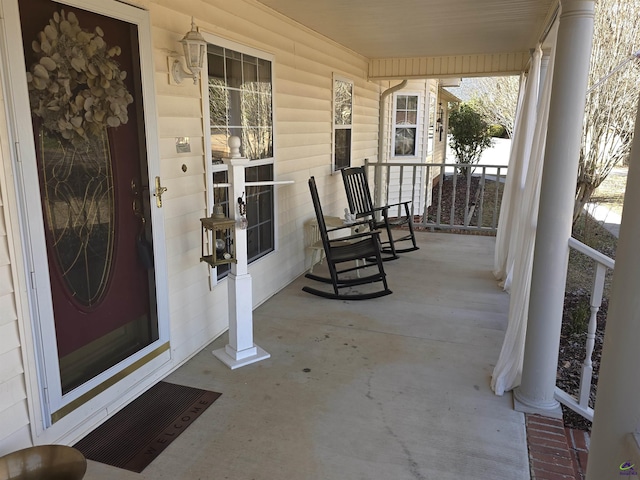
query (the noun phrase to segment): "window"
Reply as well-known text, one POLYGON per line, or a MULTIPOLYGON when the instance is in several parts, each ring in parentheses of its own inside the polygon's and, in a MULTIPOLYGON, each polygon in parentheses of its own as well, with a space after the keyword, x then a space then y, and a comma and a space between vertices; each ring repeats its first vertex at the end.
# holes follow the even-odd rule
POLYGON ((334 77, 333 90, 333 128, 334 132, 333 145, 333 170, 336 171, 351 166, 352 129, 353 107, 353 81, 342 79, 334 77))
MULTIPOLYGON (((262 58, 257 52, 243 53, 240 47, 235 49, 209 44, 207 57, 208 73, 208 98, 210 123, 211 161, 216 164, 229 155, 228 136, 238 136, 241 140, 241 154, 257 164, 246 169, 245 180, 251 182, 273 180, 273 139, 272 62, 266 58, 262 58)), ((247 186, 246 198, 248 227, 247 232, 249 262, 255 261, 275 249, 274 203, 273 186, 247 186)), ((229 203, 227 188, 215 188, 213 194, 214 203, 223 205, 227 214, 229 203)), ((211 179, 215 183, 225 183, 229 180, 226 171, 216 171, 211 179)), ((229 269, 218 267, 218 277, 224 275, 229 269)))
POLYGON ((427 155, 432 155, 434 148, 434 136, 436 132, 436 95, 434 92, 430 92, 429 100, 428 125, 427 155))
POLYGON ((419 117, 418 115, 419 95, 414 95, 399 94, 395 96, 394 123, 394 139, 393 156, 410 156, 412 157, 417 155, 418 121, 419 117))

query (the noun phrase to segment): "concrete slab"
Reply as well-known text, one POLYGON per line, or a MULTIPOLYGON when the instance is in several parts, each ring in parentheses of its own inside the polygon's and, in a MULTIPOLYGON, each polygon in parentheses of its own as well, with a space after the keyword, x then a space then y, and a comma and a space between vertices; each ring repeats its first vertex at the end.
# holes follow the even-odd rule
POLYGON ((488 237, 419 232, 420 249, 385 265, 393 295, 366 301, 339 301, 317 298, 300 290, 311 281, 302 277, 254 311, 255 341, 272 354, 270 359, 232 371, 212 356, 211 351, 228 343, 225 334, 165 380, 220 392, 222 396, 140 475, 91 462, 85 479, 162 479, 348 480, 461 479, 511 480, 530 479, 524 415, 513 410, 511 395, 496 397, 489 388, 491 372, 498 356, 507 321, 508 297, 492 278, 494 238, 488 237))
POLYGON ((586 203, 583 209, 597 221, 602 224, 602 226, 618 239, 619 236, 620 227, 621 221, 621 216, 615 212, 612 211, 605 206, 593 203, 586 203))

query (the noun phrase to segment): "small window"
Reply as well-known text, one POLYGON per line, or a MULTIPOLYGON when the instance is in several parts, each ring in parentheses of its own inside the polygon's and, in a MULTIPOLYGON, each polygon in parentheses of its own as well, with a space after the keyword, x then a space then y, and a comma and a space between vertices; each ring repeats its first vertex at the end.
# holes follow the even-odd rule
POLYGON ((336 171, 351 166, 352 136, 353 106, 353 82, 349 80, 334 78, 333 91, 333 134, 333 170, 336 171))
POLYGON ((395 99, 394 120, 394 156, 416 156, 417 152, 417 147, 419 118, 418 113, 419 99, 419 95, 396 95, 395 99))

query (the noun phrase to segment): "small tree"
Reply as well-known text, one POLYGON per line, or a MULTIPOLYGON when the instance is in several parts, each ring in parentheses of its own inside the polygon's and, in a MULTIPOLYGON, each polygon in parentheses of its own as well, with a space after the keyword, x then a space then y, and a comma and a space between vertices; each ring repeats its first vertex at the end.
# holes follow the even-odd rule
POLYGON ((584 205, 589 201, 592 194, 607 176, 614 166, 626 160, 630 153, 635 122, 635 116, 639 89, 638 78, 640 70, 637 60, 632 62, 632 57, 640 45, 640 22, 635 21, 640 14, 640 2, 624 0, 598 0, 595 7, 594 35, 589 78, 590 85, 596 85, 599 80, 607 78, 605 82, 598 85, 588 94, 587 99, 575 200, 574 215, 574 224, 582 212, 584 205), (620 63, 626 59, 629 62, 619 69, 620 63))
MULTIPOLYGON (((478 162, 481 154, 485 149, 492 145, 492 139, 490 135, 488 124, 480 113, 469 103, 463 103, 450 112, 449 123, 450 132, 452 137, 450 145, 456 155, 456 163, 464 165, 470 165, 478 162)), ((459 168, 459 174, 465 176, 469 168, 459 168)))
POLYGON ((515 122, 515 116, 520 84, 518 76, 504 76, 502 77, 483 77, 476 79, 476 89, 473 93, 473 103, 476 108, 490 123, 500 125, 504 127, 509 138, 512 138, 515 122))

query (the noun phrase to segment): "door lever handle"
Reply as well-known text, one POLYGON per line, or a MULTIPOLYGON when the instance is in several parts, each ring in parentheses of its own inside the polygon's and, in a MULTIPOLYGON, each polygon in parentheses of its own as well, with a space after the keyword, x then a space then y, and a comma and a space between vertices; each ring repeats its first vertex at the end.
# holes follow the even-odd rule
POLYGON ((167 188, 162 186, 161 184, 161 180, 159 176, 155 176, 155 193, 153 194, 156 198, 156 204, 158 208, 162 208, 162 196, 167 190, 167 188))

